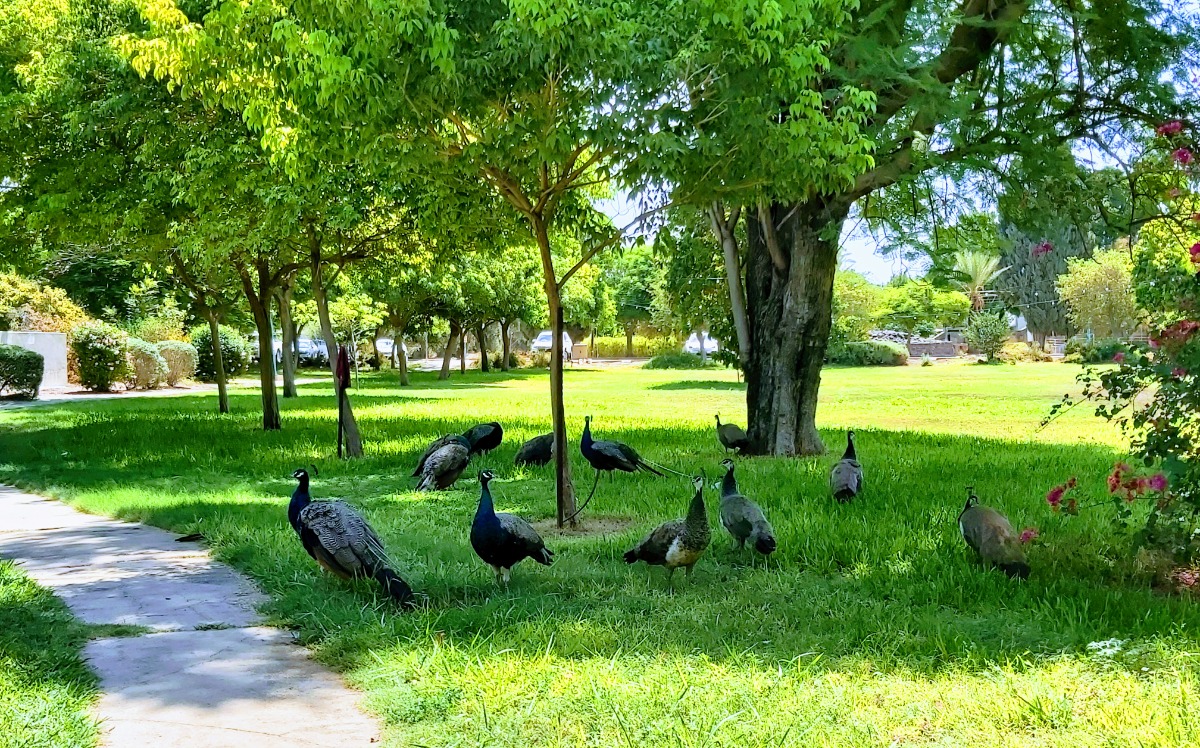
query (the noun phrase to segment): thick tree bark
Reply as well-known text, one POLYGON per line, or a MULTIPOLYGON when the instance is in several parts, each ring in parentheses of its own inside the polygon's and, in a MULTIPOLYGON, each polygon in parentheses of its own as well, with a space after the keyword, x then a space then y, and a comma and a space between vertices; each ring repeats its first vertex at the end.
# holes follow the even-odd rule
POLYGON ((442 365, 438 380, 444 380, 449 378, 450 374, 451 360, 455 351, 458 346, 458 340, 461 333, 461 325, 455 320, 449 320, 450 331, 444 352, 442 365))
POLYGON ((500 323, 501 333, 502 355, 501 370, 507 373, 510 369, 511 350, 510 329, 510 322, 503 319, 500 323))
MULTIPOLYGON (((333 378, 333 387, 336 398, 338 386, 336 378, 338 353, 338 343, 332 327, 324 278, 324 264, 320 241, 314 230, 309 229, 312 289, 313 297, 318 314, 319 326, 329 354, 329 365, 333 378)), ((363 457, 363 449, 361 437, 349 398, 345 396, 342 411, 343 432, 345 437, 345 454, 349 457, 363 457)), ((354 358, 355 352, 351 351, 350 355, 354 358)))
POLYGON ((219 413, 228 413, 230 409, 226 376, 219 334, 219 326, 216 312, 210 309, 207 316, 212 344, 212 351, 214 367, 214 373, 218 389, 219 413))
POLYGON ((773 205, 763 212, 771 222, 765 223, 758 215, 747 214, 749 250, 746 270, 747 320, 751 337, 750 356, 745 372, 747 384, 748 433, 754 453, 778 455, 818 455, 826 451, 816 428, 816 412, 821 370, 831 328, 832 292, 836 266, 838 237, 850 205, 845 200, 835 198, 792 205, 773 205))
POLYGON ((410 382, 407 361, 407 355, 403 349, 401 340, 398 336, 394 341, 393 356, 396 363, 396 367, 399 371, 400 382, 401 386, 410 386, 410 382))
POLYGON ((490 373, 491 369, 491 365, 488 356, 486 341, 486 324, 479 324, 476 330, 476 336, 480 354, 480 367, 482 372, 486 373, 490 373))
POLYGON ((274 296, 279 310, 279 314, 281 333, 281 362, 283 378, 283 398, 293 398, 297 396, 296 379, 296 361, 293 357, 295 331, 291 311, 291 301, 294 289, 294 278, 289 278, 282 287, 276 289, 274 296))
POLYGON ((257 289, 246 268, 240 266, 239 271, 245 294, 253 315, 259 338, 258 343, 260 362, 260 388, 263 417, 263 429, 268 431, 281 429, 281 421, 275 381, 274 359, 272 342, 273 332, 270 312, 271 284, 268 271, 264 264, 260 263, 256 266, 258 287, 257 289))

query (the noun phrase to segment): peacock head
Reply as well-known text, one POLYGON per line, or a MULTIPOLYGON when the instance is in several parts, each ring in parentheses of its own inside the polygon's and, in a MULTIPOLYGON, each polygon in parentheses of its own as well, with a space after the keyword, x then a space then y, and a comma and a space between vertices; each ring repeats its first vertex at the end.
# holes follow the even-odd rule
POLYGON ((697 475, 693 477, 692 482, 694 489, 699 492, 703 490, 705 479, 703 475, 697 475))
POLYGON ((853 441, 855 437, 855 432, 852 430, 848 430, 847 435, 848 441, 853 442, 853 441))
POLYGON ((733 472, 735 467, 735 463, 730 459, 726 457, 720 464, 725 468, 727 472, 733 472))
POLYGON ((490 469, 485 469, 480 471, 478 476, 480 481, 482 485, 486 486, 494 477, 494 473, 490 469))
POLYGON ((979 501, 978 496, 974 492, 974 486, 967 486, 966 489, 968 493, 968 497, 966 503, 966 507, 969 508, 977 505, 979 501))
POLYGON ((301 481, 307 480, 309 476, 307 470, 302 468, 295 470, 292 476, 295 479, 301 481))

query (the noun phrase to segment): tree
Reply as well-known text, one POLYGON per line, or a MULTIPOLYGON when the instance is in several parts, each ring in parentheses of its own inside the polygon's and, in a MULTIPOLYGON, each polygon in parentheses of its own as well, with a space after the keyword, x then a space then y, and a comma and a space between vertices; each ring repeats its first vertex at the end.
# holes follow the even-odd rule
POLYGON ((839 270, 835 276, 833 296, 831 347, 843 346, 847 342, 862 341, 868 339, 870 331, 877 321, 883 294, 881 289, 871 283, 861 274, 846 270, 839 270))
POLYGON ((974 311, 981 311, 985 305, 984 295, 990 286, 1009 269, 1000 265, 1000 258, 980 251, 971 251, 963 250, 955 253, 953 271, 955 283, 969 298, 974 311))
POLYGON ((662 139, 669 145, 642 163, 675 186, 675 199, 708 208, 723 248, 731 245, 739 212, 748 227, 743 261, 737 251, 724 251, 735 320, 743 315, 735 300, 744 291, 745 340, 738 341, 747 378, 748 432, 754 453, 815 454, 824 450, 815 425, 820 370, 828 340, 838 238, 855 202, 901 193, 935 176, 1002 176, 1000 162, 1015 157, 1031 159, 1085 139, 1106 146, 1195 101, 1195 82, 1178 73, 1197 32, 1185 13, 1167 2, 1123 3, 1099 13, 1084 5, 1016 0, 942 0, 920 3, 865 0, 857 7, 813 0, 781 6, 742 3, 680 4, 668 27, 678 30, 685 53, 675 57, 675 94, 663 97, 662 139))
POLYGON ((1111 248, 1098 252, 1090 259, 1072 258, 1067 261, 1067 271, 1057 279, 1057 290, 1067 307, 1070 320, 1077 328, 1088 331, 1099 338, 1125 337, 1135 331, 1141 320, 1141 314, 1137 308, 1132 276, 1133 264, 1129 253, 1128 242, 1120 242, 1111 248))
POLYGON ((1002 227, 1002 244, 1005 250, 1000 262, 1010 269, 997 280, 996 288, 1005 305, 1023 316, 1038 346, 1044 346, 1046 336, 1053 334, 1069 334, 1073 329, 1058 293, 1056 284, 1059 276, 1066 272, 1068 258, 1089 256, 1094 238, 1081 236, 1073 226, 1060 222, 1056 227, 1051 224, 1036 234, 1029 234, 1011 225, 1002 227))
POLYGON ((537 324, 542 318, 542 303, 538 280, 540 269, 534 254, 528 248, 515 246, 505 248, 495 263, 492 283, 494 315, 500 326, 502 354, 501 369, 508 372, 511 362, 511 326, 515 323, 537 324))
MULTIPOLYGON (((735 339, 727 289, 723 277, 723 253, 696 211, 684 206, 669 212, 667 222, 656 237, 656 248, 661 254, 663 265, 656 288, 656 305, 660 327, 697 335, 706 330, 719 340, 727 341, 735 339)), ((701 345, 701 359, 706 361, 707 353, 701 345)))
POLYGON ((931 334, 935 328, 962 325, 971 309, 971 301, 964 293, 938 290, 929 281, 907 280, 898 285, 891 285, 883 290, 879 319, 886 328, 905 332, 910 337, 919 334, 931 334))
POLYGON ((651 321, 655 287, 658 282, 659 270, 654 258, 653 249, 650 245, 638 244, 624 251, 610 263, 606 271, 606 280, 613 290, 616 321, 621 326, 626 337, 626 356, 630 358, 633 354, 633 338, 639 327, 646 325, 651 321))
POLYGON ((966 339, 969 345, 984 354, 988 362, 994 362, 996 357, 1011 338, 1011 330, 1003 313, 998 313, 983 311, 976 311, 971 316, 966 333, 966 339))

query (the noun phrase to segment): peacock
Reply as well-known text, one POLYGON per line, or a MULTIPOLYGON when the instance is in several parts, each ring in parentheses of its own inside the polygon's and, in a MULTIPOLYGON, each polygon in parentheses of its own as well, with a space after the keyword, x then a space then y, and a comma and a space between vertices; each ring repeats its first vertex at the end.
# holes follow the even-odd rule
POLYGON ((313 502, 310 495, 310 478, 307 470, 299 469, 292 474, 299 484, 292 496, 288 511, 288 519, 308 554, 323 568, 337 576, 345 579, 374 578, 392 599, 406 607, 414 605, 414 596, 410 587, 392 568, 392 564, 377 534, 357 511, 343 501, 327 501, 313 502))
POLYGON ((601 471, 609 472, 610 476, 615 469, 627 472, 647 471, 659 476, 664 476, 655 466, 644 459, 631 447, 621 442, 606 440, 593 440, 590 428, 591 415, 585 417, 585 425, 580 444, 581 452, 595 470, 595 479, 588 497, 574 514, 578 515, 590 501, 595 492, 601 471))
POLYGON ((455 442, 462 437, 456 434, 449 434, 441 437, 430 443, 420 458, 411 476, 416 477, 421 476, 428 458, 439 449, 447 445, 455 442))
POLYGON ((857 458, 855 446, 855 432, 851 429, 847 434, 847 446, 842 458, 833 466, 830 476, 830 489, 836 500, 843 503, 850 501, 861 492, 863 485, 863 469, 857 458))
POLYGON ((720 505, 720 519, 722 525, 738 543, 738 548, 743 549, 748 539, 759 553, 769 555, 775 551, 777 545, 773 530, 760 507, 739 492, 734 472, 736 467, 731 459, 724 459, 721 464, 726 468, 726 473, 722 481, 720 505))
POLYGON ((541 467, 547 464, 553 459, 554 449, 554 433, 548 433, 533 438, 525 442, 519 449, 514 460, 515 465, 520 466, 524 465, 541 467))
POLYGON ((690 578, 692 568, 708 547, 711 539, 711 533, 703 497, 704 476, 697 476, 692 479, 695 492, 686 517, 666 522, 657 527, 632 549, 624 553, 624 559, 629 565, 643 560, 650 565, 661 565, 668 569, 667 582, 669 587, 675 568, 684 567, 686 576, 690 578))
POLYGON ((501 444, 503 437, 503 428, 497 421, 483 424, 479 424, 466 431, 463 435, 469 443, 471 455, 485 454, 496 448, 501 444))
POLYGON ((464 436, 455 436, 433 452, 424 461, 420 479, 416 487, 417 491, 442 490, 451 487, 466 467, 470 458, 470 444, 464 436))
POLYGON ((749 447, 750 441, 745 431, 736 425, 727 423, 722 425, 719 414, 716 414, 716 428, 718 440, 727 452, 732 449, 736 451, 740 454, 749 447))
POLYGON ((513 566, 526 558, 531 558, 541 564, 548 565, 552 563, 554 554, 546 548, 542 539, 527 521, 512 514, 495 512, 493 500, 489 485, 495 474, 487 469, 480 471, 481 494, 477 510, 471 526, 470 542, 477 555, 494 569, 497 583, 507 585, 510 580, 510 571, 513 566))
POLYGON ((997 567, 1010 577, 1027 579, 1031 572, 1018 537, 1008 519, 1002 514, 991 508, 979 505, 979 499, 969 486, 967 500, 963 510, 958 517, 959 529, 965 541, 979 556, 986 565, 997 567))

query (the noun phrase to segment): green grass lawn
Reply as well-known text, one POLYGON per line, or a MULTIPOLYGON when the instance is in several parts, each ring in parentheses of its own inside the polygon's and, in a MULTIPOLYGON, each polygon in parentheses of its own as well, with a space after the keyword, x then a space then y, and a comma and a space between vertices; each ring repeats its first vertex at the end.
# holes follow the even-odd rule
MULTIPOLYGON (((1104 495, 1104 478, 1120 451, 1121 436, 1079 408, 1040 432, 1037 423, 1065 392, 1075 390, 1073 365, 827 369, 819 418, 832 453, 823 459, 740 459, 738 473, 743 492, 761 503, 779 534, 779 550, 768 562, 735 553, 722 529, 692 579, 668 595, 661 570, 623 564, 620 556, 653 524, 684 513, 691 494, 684 478, 622 475, 603 483, 586 515, 632 522, 617 533, 566 537, 544 533, 557 558, 553 567, 519 565, 510 591, 499 590, 467 541, 479 485, 466 478, 451 493, 415 494, 408 473, 427 441, 493 418, 507 427, 504 446, 478 464, 494 468, 497 508, 544 520, 554 513, 551 471, 516 471, 510 461, 521 441, 549 429, 546 374, 473 375, 440 383, 422 373, 404 390, 389 373, 365 377, 353 394, 369 456, 350 463, 333 459, 335 402, 325 386, 309 385, 284 406, 284 431, 260 433, 255 392, 234 393, 232 417, 219 418, 212 396, 92 402, 0 413, 0 480, 65 499, 87 510, 207 535, 217 555, 254 576, 271 596, 268 612, 368 694, 367 703, 387 724, 385 743, 398 746, 1188 746, 1200 744, 1196 649, 1200 615, 1189 601, 1158 595, 1120 563, 1130 541, 1113 533, 1102 510, 1067 519, 1050 514, 1043 497, 1052 485, 1078 474, 1084 494, 1104 495), (367 583, 351 586, 321 574, 285 522, 292 469, 318 464, 315 498, 345 497, 365 509, 413 587, 430 597, 426 609, 399 614, 367 583), (1029 552, 1034 575, 1024 584, 981 569, 966 551, 955 524, 968 484, 1021 527, 1037 526, 1042 535, 1029 552), (854 504, 838 505, 828 496, 827 471, 842 449, 845 427, 855 427, 868 488, 854 504), (1114 638, 1119 648, 1088 646, 1114 638)), ((573 443, 589 413, 598 436, 625 440, 654 461, 716 481, 723 455, 714 435, 714 413, 744 425, 744 392, 730 371, 569 370, 567 404, 573 443)), ((574 449, 571 460, 580 492, 590 487, 592 471, 574 449)), ((710 492, 710 517, 716 522, 717 492, 710 492)))
POLYGON ((97 727, 87 713, 96 695, 95 679, 81 660, 80 651, 89 634, 89 629, 75 620, 63 604, 46 590, 38 587, 9 563, 0 561, 0 746, 30 748, 86 748, 97 743, 97 727))

